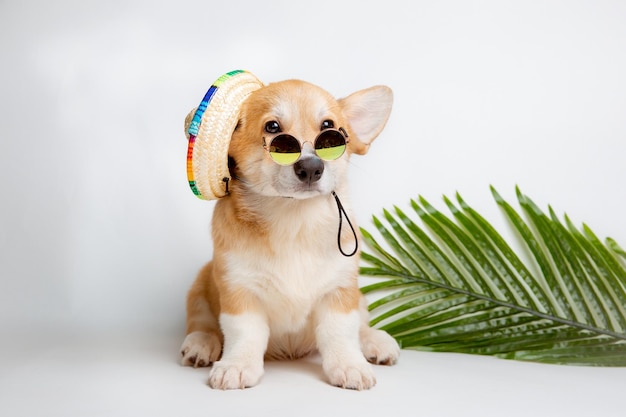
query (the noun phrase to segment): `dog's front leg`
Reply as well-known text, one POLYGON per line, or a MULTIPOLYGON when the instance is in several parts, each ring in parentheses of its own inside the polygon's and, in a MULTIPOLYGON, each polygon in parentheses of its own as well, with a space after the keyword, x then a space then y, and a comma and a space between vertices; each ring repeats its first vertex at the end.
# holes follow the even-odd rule
POLYGON ((360 314, 358 310, 360 295, 358 288, 342 289, 336 293, 326 296, 316 311, 317 326, 316 331, 316 338, 318 349, 322 357, 323 369, 331 384, 339 387, 359 390, 372 388, 376 382, 371 366, 366 360, 360 348, 359 333, 361 322, 360 314))
POLYGON ((228 308, 222 310, 220 317, 220 323, 224 339, 223 353, 221 359, 214 364, 209 376, 209 384, 212 388, 221 389, 241 389, 256 385, 263 374, 263 361, 269 338, 269 328, 266 317, 259 308, 250 308, 255 304, 250 302, 241 303, 242 299, 238 298, 239 306, 246 305, 245 309, 238 308, 238 312, 228 308))

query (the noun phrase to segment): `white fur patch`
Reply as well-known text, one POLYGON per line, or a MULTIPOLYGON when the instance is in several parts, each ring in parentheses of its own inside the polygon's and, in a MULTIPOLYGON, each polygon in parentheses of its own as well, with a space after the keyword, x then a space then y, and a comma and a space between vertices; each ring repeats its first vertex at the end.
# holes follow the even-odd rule
POLYGON ((259 382, 263 374, 263 359, 269 336, 269 328, 265 319, 262 315, 255 313, 246 313, 237 315, 221 314, 220 321, 225 340, 221 360, 215 363, 209 375, 209 384, 212 388, 223 389, 241 389, 254 386, 259 382))
POLYGON ((400 354, 400 347, 394 338, 384 331, 364 326, 361 330, 360 335, 361 345, 361 349, 365 358, 370 362, 379 365, 394 365, 397 361, 400 354))
POLYGON ((370 365, 365 359, 360 348, 359 335, 359 329, 361 324, 358 311, 353 311, 349 313, 338 313, 323 307, 317 313, 318 325, 316 331, 317 344, 322 358, 323 369, 331 384, 340 387, 359 390, 368 389, 375 385, 376 381, 370 365))

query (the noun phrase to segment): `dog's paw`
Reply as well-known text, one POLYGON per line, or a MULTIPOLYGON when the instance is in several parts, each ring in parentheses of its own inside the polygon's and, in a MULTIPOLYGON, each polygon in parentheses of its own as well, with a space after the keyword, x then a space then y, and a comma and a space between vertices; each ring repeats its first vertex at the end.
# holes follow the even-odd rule
POLYGON ((331 385, 347 389, 362 390, 371 388, 376 384, 376 380, 370 364, 363 360, 362 362, 349 364, 339 364, 327 366, 324 367, 328 378, 331 385))
POLYGON ((263 374, 263 366, 262 361, 259 365, 251 366, 244 366, 222 361, 215 363, 209 375, 208 383, 211 388, 224 390, 233 389, 242 389, 254 386, 259 382, 263 374))
POLYGON ((361 349, 366 359, 373 364, 382 365, 394 365, 397 361, 400 354, 400 347, 394 338, 384 331, 376 329, 368 328, 367 331, 362 332, 361 337, 361 349))
POLYGON ((201 367, 209 366, 214 362, 218 360, 221 354, 222 345, 218 336, 214 333, 208 333, 199 331, 195 331, 187 335, 181 347, 182 365, 186 366, 201 367))

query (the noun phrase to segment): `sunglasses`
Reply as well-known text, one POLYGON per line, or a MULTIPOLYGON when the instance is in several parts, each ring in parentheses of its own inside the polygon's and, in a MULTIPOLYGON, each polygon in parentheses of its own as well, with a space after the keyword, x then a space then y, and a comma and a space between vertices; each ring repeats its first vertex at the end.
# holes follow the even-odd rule
MULTIPOLYGON (((335 160, 341 157, 345 152, 348 141, 346 131, 341 127, 338 129, 325 129, 316 137, 313 143, 315 152, 320 159, 327 161, 335 160)), ((263 140, 263 148, 268 151, 271 158, 279 165, 291 165, 298 161, 301 155, 302 151, 300 143, 294 136, 287 134, 280 134, 271 140, 268 146, 264 137, 263 140)))

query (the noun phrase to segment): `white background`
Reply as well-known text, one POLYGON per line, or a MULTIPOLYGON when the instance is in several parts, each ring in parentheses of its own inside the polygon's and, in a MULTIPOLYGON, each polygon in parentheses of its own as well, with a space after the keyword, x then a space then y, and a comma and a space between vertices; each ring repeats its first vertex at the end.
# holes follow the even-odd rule
POLYGON ((542 366, 469 356, 405 352, 398 367, 377 369, 378 387, 366 393, 349 393, 325 386, 315 358, 293 364, 269 364, 262 386, 240 393, 216 393, 205 386, 206 371, 178 367, 176 354, 184 332, 184 296, 197 270, 210 256, 209 224, 213 203, 196 199, 186 184, 183 120, 218 76, 233 69, 249 69, 266 83, 295 77, 316 83, 338 97, 375 84, 388 84, 396 93, 390 122, 367 156, 352 159, 352 199, 359 224, 372 230, 371 215, 421 195, 443 209, 440 197, 458 192, 493 223, 505 225, 488 189, 492 184, 513 204, 516 184, 544 209, 550 203, 559 215, 566 211, 578 225, 585 221, 601 237, 611 236, 626 246, 626 218, 623 207, 626 172, 626 3, 619 1, 263 1, 160 1, 0 0, 0 302, 0 415, 207 415, 217 408, 233 415, 350 413, 375 414, 393 410, 411 415, 556 415, 621 414, 626 377, 624 370, 542 366))

